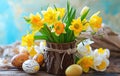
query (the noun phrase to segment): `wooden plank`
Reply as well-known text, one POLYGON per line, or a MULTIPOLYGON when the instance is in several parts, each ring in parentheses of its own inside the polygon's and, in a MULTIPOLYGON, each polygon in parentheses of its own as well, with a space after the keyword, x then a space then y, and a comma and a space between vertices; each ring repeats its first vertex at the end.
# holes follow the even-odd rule
MULTIPOLYGON (((55 75, 49 74, 43 71, 39 71, 38 73, 34 74, 28 74, 23 71, 0 71, 0 76, 57 76, 55 75)), ((100 72, 97 72, 93 73, 89 73, 85 74, 85 73, 81 75, 84 76, 120 76, 120 74, 118 73, 110 73, 100 72)), ((63 74, 62 76, 64 76, 63 74)))
POLYGON ((45 72, 41 71, 37 73, 33 74, 28 74, 23 71, 0 71, 0 76, 54 76, 56 75, 49 74, 45 72))

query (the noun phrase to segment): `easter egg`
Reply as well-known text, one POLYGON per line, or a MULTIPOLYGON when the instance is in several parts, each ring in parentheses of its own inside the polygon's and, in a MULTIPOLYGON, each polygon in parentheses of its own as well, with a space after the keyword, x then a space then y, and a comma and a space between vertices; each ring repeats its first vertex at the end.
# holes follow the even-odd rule
POLYGON ((32 58, 35 60, 41 65, 43 62, 44 58, 43 54, 37 54, 32 58))
POLYGON ((29 58, 29 56, 27 54, 21 53, 19 54, 18 54, 14 56, 13 57, 11 60, 11 64, 16 67, 19 68, 21 68, 24 61, 28 60, 29 58))
POLYGON ((82 69, 80 65, 74 64, 72 65, 71 65, 67 68, 65 72, 66 76, 81 76, 82 72, 82 69))
POLYGON ((29 55, 29 54, 28 50, 21 50, 20 53, 23 53, 29 55))
POLYGON ((39 64, 34 60, 32 59, 28 59, 30 60, 25 61, 22 66, 23 70, 27 73, 31 73, 30 74, 38 72, 40 68, 39 64))

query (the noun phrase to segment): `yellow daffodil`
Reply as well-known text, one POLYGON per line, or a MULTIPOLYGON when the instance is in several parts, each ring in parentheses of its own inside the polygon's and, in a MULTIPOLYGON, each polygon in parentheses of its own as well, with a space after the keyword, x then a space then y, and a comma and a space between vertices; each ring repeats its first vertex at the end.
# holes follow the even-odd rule
POLYGON ((32 57, 37 54, 37 51, 33 48, 35 47, 31 47, 29 51, 28 49, 28 51, 31 57, 32 55, 32 57))
POLYGON ((98 48, 100 49, 95 49, 94 54, 94 56, 100 56, 105 58, 109 58, 110 54, 110 51, 108 49, 98 48))
POLYGON ((79 17, 78 19, 74 19, 71 24, 69 28, 71 30, 73 30, 74 34, 76 37, 82 32, 83 28, 82 22, 81 21, 79 17))
POLYGON ((87 24, 83 25, 83 29, 84 31, 88 30, 89 24, 90 23, 85 23, 87 24))
POLYGON ((97 15, 101 12, 98 11, 98 12, 91 16, 90 21, 90 25, 93 31, 96 32, 102 27, 101 23, 102 25, 102 18, 97 15))
POLYGON ((92 49, 90 45, 90 44, 95 43, 89 39, 87 39, 78 44, 77 48, 78 52, 78 54, 79 52, 81 56, 83 56, 92 55, 93 53, 92 49))
POLYGON ((43 29, 43 22, 39 13, 36 13, 36 15, 30 14, 30 22, 32 26, 31 27, 33 31, 39 31, 42 27, 43 29))
POLYGON ((82 22, 83 26, 83 30, 85 31, 88 30, 89 24, 89 23, 85 18, 82 22))
POLYGON ((63 33, 67 33, 65 31, 65 24, 64 24, 61 22, 56 22, 54 25, 54 29, 53 27, 52 32, 56 32, 54 33, 58 36, 63 33))
POLYGON ((62 19, 65 14, 65 8, 57 8, 57 12, 58 11, 60 15, 59 15, 61 19, 62 19))
POLYGON ((42 11, 42 13, 44 17, 44 22, 48 23, 49 25, 53 24, 58 21, 59 12, 55 11, 53 8, 49 7, 48 7, 47 11, 42 11))
POLYGON ((94 62, 93 57, 94 56, 84 56, 84 57, 80 59, 77 63, 78 64, 81 66, 84 72, 88 72, 90 67, 92 67, 94 62))
POLYGON ((29 49, 32 45, 33 47, 34 41, 34 34, 32 33, 33 34, 28 34, 22 37, 22 41, 21 45, 23 46, 27 46, 29 49))
POLYGON ((93 69, 97 70, 97 71, 105 71, 109 64, 109 60, 107 58, 102 58, 101 59, 96 57, 94 58, 94 65, 93 65, 93 69), (97 59, 96 58, 97 58, 97 59), (102 60, 101 60, 102 59, 102 60))

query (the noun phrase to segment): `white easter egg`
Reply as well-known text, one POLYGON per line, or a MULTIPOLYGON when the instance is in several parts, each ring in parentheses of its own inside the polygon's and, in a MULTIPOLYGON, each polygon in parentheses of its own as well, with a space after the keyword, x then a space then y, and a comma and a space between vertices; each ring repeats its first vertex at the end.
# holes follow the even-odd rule
POLYGON ((30 60, 25 61, 22 66, 23 70, 27 73, 35 73, 39 71, 40 67, 38 63, 34 60, 30 59, 30 60))

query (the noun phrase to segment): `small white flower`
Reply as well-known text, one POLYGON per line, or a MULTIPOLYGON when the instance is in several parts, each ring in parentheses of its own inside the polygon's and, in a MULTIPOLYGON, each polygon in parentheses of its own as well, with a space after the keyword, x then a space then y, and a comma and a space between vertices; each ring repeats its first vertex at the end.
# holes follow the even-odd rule
POLYGON ((94 56, 94 65, 100 65, 103 59, 103 57, 98 56, 94 56))
POLYGON ((95 49, 93 53, 94 59, 94 64, 93 68, 98 71, 105 71, 106 69, 109 65, 109 60, 108 59, 110 55, 110 51, 108 49, 104 49, 100 48, 99 49, 95 49))
POLYGON ((79 53, 83 56, 92 55, 93 52, 91 47, 90 44, 95 43, 89 39, 87 39, 82 42, 78 44, 77 49, 79 53))
POLYGON ((93 69, 95 69, 97 71, 105 71, 106 69, 109 65, 109 60, 106 58, 98 57, 100 58, 96 57, 94 59, 94 64, 93 69))
POLYGON ((95 49, 94 52, 94 56, 98 57, 96 56, 98 56, 106 58, 109 58, 110 54, 110 53, 109 49, 105 49, 99 48, 100 49, 95 49))

